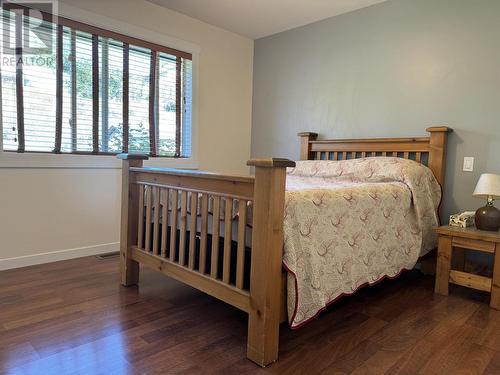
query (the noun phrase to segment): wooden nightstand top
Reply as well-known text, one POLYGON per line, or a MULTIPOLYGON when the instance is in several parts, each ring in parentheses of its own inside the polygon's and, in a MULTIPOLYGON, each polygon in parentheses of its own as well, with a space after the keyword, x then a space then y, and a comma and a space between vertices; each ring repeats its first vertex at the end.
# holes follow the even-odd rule
POLYGON ((500 243, 500 231, 495 231, 497 232, 479 230, 474 227, 463 228, 459 227, 449 226, 445 226, 435 227, 434 229, 438 234, 443 235, 457 237, 472 239, 490 242, 500 243))

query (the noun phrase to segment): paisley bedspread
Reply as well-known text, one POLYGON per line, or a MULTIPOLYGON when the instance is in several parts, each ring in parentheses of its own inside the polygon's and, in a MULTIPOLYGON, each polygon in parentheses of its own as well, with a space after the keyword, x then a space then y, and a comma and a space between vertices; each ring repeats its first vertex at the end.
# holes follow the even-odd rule
POLYGON ((395 277, 403 270, 413 268, 419 257, 435 247, 436 239, 431 228, 438 224, 437 210, 441 199, 441 189, 429 168, 410 160, 395 158, 369 158, 340 161, 298 161, 296 168, 288 169, 284 227, 284 252, 283 263, 288 272, 288 314, 290 326, 295 329, 313 318, 330 303, 343 295, 353 294, 360 286, 374 283, 385 277, 395 277))

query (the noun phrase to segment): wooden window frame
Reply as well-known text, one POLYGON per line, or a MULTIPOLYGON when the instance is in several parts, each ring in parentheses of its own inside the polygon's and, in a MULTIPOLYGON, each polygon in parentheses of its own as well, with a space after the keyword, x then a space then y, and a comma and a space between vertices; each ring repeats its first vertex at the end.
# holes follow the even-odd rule
POLYGON ((23 75, 23 64, 17 63, 23 59, 22 33, 23 25, 23 20, 24 14, 15 13, 15 18, 16 58, 16 103, 18 148, 17 152, 21 153, 25 152, 25 139, 24 116, 24 98, 23 75))
MULTIPOLYGON (((34 16, 51 23, 56 31, 56 119, 53 151, 26 151, 25 145, 23 74, 21 63, 16 70, 16 98, 18 145, 17 152, 22 153, 26 152, 43 154, 52 153, 58 154, 93 155, 115 155, 121 152, 128 152, 129 146, 129 133, 130 125, 129 121, 130 65, 130 49, 132 45, 150 50, 151 54, 149 91, 150 95, 148 110, 149 114, 149 130, 150 156, 170 158, 190 158, 181 153, 182 131, 182 71, 183 67, 182 59, 192 60, 193 54, 158 44, 63 17, 57 17, 42 11, 28 15, 34 16), (99 145, 100 108, 99 65, 99 50, 101 38, 116 40, 123 43, 123 68, 122 123, 123 129, 122 150, 118 152, 109 152, 107 147, 99 145), (76 93, 76 40, 78 32, 84 32, 92 35, 92 151, 79 151, 77 141, 78 127, 76 93), (165 155, 158 155, 158 82, 160 53, 165 53, 176 57, 176 114, 175 151, 173 156, 165 155), (71 78, 71 120, 70 125, 71 147, 71 152, 62 152, 63 102, 63 37, 65 27, 70 29, 71 78)), ((16 25, 16 60, 22 59, 22 46, 23 40, 22 27, 29 8, 19 4, 2 7, 7 10, 22 9, 22 13, 14 12, 16 25)), ((100 115, 105 116, 105 112, 100 115)))

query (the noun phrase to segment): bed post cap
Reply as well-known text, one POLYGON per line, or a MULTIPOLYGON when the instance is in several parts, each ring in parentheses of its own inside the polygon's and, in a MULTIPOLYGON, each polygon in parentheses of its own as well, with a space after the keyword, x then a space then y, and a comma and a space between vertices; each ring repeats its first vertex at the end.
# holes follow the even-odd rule
POLYGON ((318 133, 312 132, 300 132, 296 134, 301 137, 309 137, 315 139, 318 137, 318 133))
POLYGON ((247 166, 263 167, 268 168, 278 168, 295 167, 296 163, 295 162, 288 159, 282 158, 258 158, 254 159, 250 159, 247 163, 247 166))
POLYGON ((426 129, 426 131, 431 133, 434 132, 444 132, 448 133, 449 132, 453 132, 453 129, 446 126, 433 126, 435 127, 430 127, 426 129))
POLYGON ((123 160, 147 160, 149 159, 148 155, 144 154, 132 153, 133 154, 126 153, 122 153, 117 155, 117 158, 123 160))

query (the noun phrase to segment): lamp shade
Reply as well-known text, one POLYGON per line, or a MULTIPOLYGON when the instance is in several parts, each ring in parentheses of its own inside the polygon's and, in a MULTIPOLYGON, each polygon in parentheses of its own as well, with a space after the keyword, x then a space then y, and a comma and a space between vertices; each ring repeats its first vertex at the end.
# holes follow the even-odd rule
POLYGON ((500 198, 500 175, 487 173, 481 175, 473 193, 473 196, 482 197, 487 197, 491 196, 493 198, 500 198))

